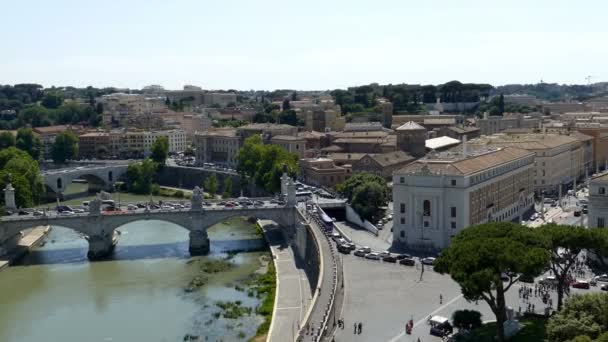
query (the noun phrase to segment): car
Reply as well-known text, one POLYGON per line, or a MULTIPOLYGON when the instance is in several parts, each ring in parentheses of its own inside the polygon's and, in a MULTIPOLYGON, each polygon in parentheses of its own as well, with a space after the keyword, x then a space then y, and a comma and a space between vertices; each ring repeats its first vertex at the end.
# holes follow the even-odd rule
POLYGON ((127 207, 128 210, 136 210, 137 208, 137 206, 132 204, 129 204, 127 207))
POLYGON ((550 206, 553 207, 557 207, 557 204, 559 204, 555 201, 553 201, 550 206))
POLYGON ((584 214, 588 214, 588 208, 584 207, 583 206, 582 213, 584 214))
POLYGON ((365 255, 366 260, 367 259, 376 260, 380 260, 381 258, 379 254, 377 253, 373 252, 365 255))
POLYGON ((213 204, 210 202, 206 201, 202 204, 205 206, 210 206, 213 204))
POLYGON ((348 242, 343 238, 340 238, 336 240, 336 243, 339 245, 344 245, 348 242))
POLYGON ((397 260, 408 259, 412 259, 412 256, 408 254, 399 254, 397 255, 396 256, 397 260))
POLYGON ((377 229, 382 230, 384 225, 383 223, 378 223, 376 226, 377 229))
POLYGON ((222 206, 226 205, 227 202, 225 201, 221 201, 217 203, 218 205, 222 206))
POLYGON ((387 257, 392 255, 391 254, 389 251, 388 251, 385 251, 378 253, 381 258, 387 257))
POLYGON ((405 258, 400 260, 399 259, 399 264, 407 266, 415 266, 415 260, 412 258, 405 258))
POLYGON ((332 232, 330 237, 335 241, 336 241, 341 238, 342 238, 341 234, 337 232, 332 232))
POLYGON ((142 209, 146 207, 145 204, 141 203, 138 203, 136 204, 137 208, 142 208, 142 209))
POLYGON ((534 283, 534 277, 530 275, 522 274, 521 274, 518 279, 521 282, 530 283, 534 283))
POLYGON ((235 207, 235 204, 234 203, 228 202, 227 204, 226 202, 224 206, 227 208, 235 207))
POLYGON ((351 248, 347 245, 343 244, 339 244, 338 243, 337 248, 340 253, 346 254, 350 254, 351 250, 351 248))
POLYGON ((431 257, 427 257, 422 259, 421 258, 421 263, 426 265, 430 265, 432 266, 436 259, 437 258, 431 257))
POLYGON ((44 213, 42 211, 38 210, 34 210, 32 214, 34 215, 32 216, 42 216, 44 213))
POLYGON ((393 219, 393 215, 388 215, 387 218, 389 221, 393 219))
POLYGON ((391 255, 387 256, 386 256, 382 258, 383 263, 384 262, 395 263, 397 262, 397 259, 393 256, 389 256, 391 255))
POLYGON ((85 210, 83 209, 73 209, 73 212, 76 213, 85 213, 85 210))
POLYGON ((169 205, 162 205, 161 208, 163 210, 174 210, 174 207, 169 205))
POLYGON ((605 284, 601 286, 600 289, 603 291, 608 291, 608 284, 605 284))
POLYGON ((30 213, 24 210, 19 210, 18 213, 19 216, 29 215, 30 213))
POLYGON ((286 203, 286 202, 281 200, 280 202, 279 200, 277 204, 280 205, 285 205, 286 203))
POLYGON ((539 279, 539 284, 546 285, 555 285, 557 284, 557 280, 555 276, 548 276, 544 278, 543 277, 540 281, 539 279))
POLYGON ((366 251, 362 249, 360 249, 356 250, 353 254, 356 256, 363 257, 368 253, 366 251))
POLYGON ((585 289, 589 289, 590 287, 590 285, 588 281, 582 280, 578 280, 574 282, 571 285, 572 288, 585 289))
POLYGON ((351 250, 355 250, 356 249, 356 245, 355 244, 351 242, 348 242, 344 245, 347 247, 351 250))
POLYGON ((367 246, 364 246, 360 248, 366 252, 364 253, 371 253, 371 248, 367 246))
POLYGON ((62 211, 58 213, 60 214, 58 215, 71 215, 75 213, 71 211, 62 211))
POLYGON ((608 282, 608 274, 603 274, 601 275, 595 276, 594 279, 595 280, 598 282, 608 282))

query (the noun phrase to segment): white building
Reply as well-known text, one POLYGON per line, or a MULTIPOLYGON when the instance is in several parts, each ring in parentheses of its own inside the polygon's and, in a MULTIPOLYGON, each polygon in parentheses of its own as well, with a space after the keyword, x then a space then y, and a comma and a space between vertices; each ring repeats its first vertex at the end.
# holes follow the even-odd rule
POLYGON ((156 140, 160 137, 165 136, 168 138, 169 147, 168 152, 171 153, 182 152, 186 149, 187 145, 187 136, 185 131, 181 130, 165 130, 161 131, 156 131, 142 132, 143 136, 143 145, 144 155, 148 156, 151 152, 152 146, 156 140))
POLYGON ((394 173, 393 178, 393 226, 394 242, 415 249, 437 250, 449 246, 453 236, 468 226, 494 221, 506 221, 519 220, 520 216, 533 206, 534 154, 520 148, 504 147, 464 154, 457 152, 448 152, 433 154, 417 161, 394 173))
POLYGON ((589 228, 603 228, 607 227, 608 213, 608 173, 604 173, 590 179, 589 184, 588 224, 589 228))

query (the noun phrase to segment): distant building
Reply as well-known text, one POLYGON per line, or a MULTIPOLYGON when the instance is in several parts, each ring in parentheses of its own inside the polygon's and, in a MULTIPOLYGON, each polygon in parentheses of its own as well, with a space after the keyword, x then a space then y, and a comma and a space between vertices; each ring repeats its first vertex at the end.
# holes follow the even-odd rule
POLYGON ((412 121, 410 121, 396 128, 397 142, 397 148, 402 151, 406 152, 415 157, 423 157, 426 153, 425 142, 427 138, 427 130, 422 126, 412 121))
POLYGON ((242 138, 245 139, 253 135, 262 135, 264 142, 268 142, 273 136, 280 135, 288 135, 295 136, 298 131, 297 127, 285 124, 259 123, 253 123, 236 128, 242 138))
POLYGON ((590 179, 589 184, 588 224, 589 228, 604 228, 608 227, 608 173, 602 173, 590 179))
POLYGON ((448 247, 456 234, 471 225, 499 221, 519 221, 523 213, 531 209, 533 205, 534 154, 522 149, 508 147, 468 153, 440 153, 416 161, 393 174, 393 239, 394 243, 421 250, 436 250, 448 247))
POLYGON ((205 163, 213 163, 230 166, 237 166, 237 156, 242 143, 241 137, 238 133, 236 129, 216 129, 196 133, 194 139, 196 162, 199 166, 205 163))
POLYGON ((305 129, 308 131, 316 131, 320 132, 333 131, 339 131, 343 130, 346 123, 346 119, 341 115, 339 111, 334 110, 330 109, 325 110, 323 109, 314 109, 306 112, 305 117, 305 129))
POLYGON ((395 151, 379 154, 366 154, 352 164, 352 169, 353 173, 366 172, 374 174, 387 179, 391 179, 393 172, 404 167, 415 160, 415 158, 408 154, 402 151, 395 151))
POLYGON ((502 116, 490 116, 486 114, 483 119, 477 120, 476 124, 480 131, 481 135, 490 135, 502 132, 508 129, 519 128, 533 128, 538 127, 542 124, 542 119, 540 116, 528 115, 517 113, 507 113, 502 116))
POLYGON ((105 132, 90 132, 79 135, 79 156, 87 158, 105 156, 110 152, 110 138, 109 133, 105 132))
POLYGON ((444 128, 440 130, 440 136, 447 136, 461 141, 466 136, 468 140, 481 136, 480 129, 476 127, 462 126, 450 126, 444 128))
POLYGON ((78 125, 54 125, 56 126, 36 127, 32 129, 35 134, 37 134, 42 144, 42 154, 45 159, 50 159, 51 155, 52 147, 55 141, 55 138, 58 134, 69 130, 73 132, 77 135, 83 131, 83 127, 78 125))
POLYGON ((299 163, 300 169, 300 176, 303 181, 308 184, 333 188, 337 184, 342 182, 349 178, 352 174, 351 165, 336 166, 333 160, 326 158, 308 158, 306 159, 300 159, 299 163))
POLYGON ((300 136, 284 135, 276 135, 271 138, 270 141, 271 144, 275 144, 281 147, 288 152, 297 154, 299 158, 304 158, 306 150, 306 142, 305 138, 300 136))

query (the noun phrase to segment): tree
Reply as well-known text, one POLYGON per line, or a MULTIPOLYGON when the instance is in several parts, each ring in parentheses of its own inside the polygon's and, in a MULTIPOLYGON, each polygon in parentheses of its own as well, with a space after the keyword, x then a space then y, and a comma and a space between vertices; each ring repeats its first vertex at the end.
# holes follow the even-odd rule
POLYGON ((377 222, 381 217, 382 209, 379 209, 387 204, 386 189, 383 185, 375 182, 369 182, 358 186, 354 191, 351 203, 354 210, 365 219, 371 222, 377 222))
POLYGON ((295 91, 293 91, 291 96, 291 100, 294 101, 298 100, 297 99, 297 92, 295 91))
POLYGON ((279 119, 278 121, 282 124, 286 124, 294 126, 298 126, 298 119, 295 111, 293 110, 286 110, 288 111, 284 111, 279 114, 279 119))
POLYGON ((151 156, 152 160, 162 166, 165 162, 168 157, 169 144, 168 137, 164 136, 160 136, 155 141, 152 146, 151 152, 151 156))
POLYGON ((282 106, 282 111, 287 111, 291 109, 290 107, 290 103, 289 99, 285 98, 283 101, 282 106))
POLYGON ((108 154, 109 152, 107 146, 103 145, 102 145, 95 147, 95 154, 97 158, 101 158, 101 159, 105 158, 108 154))
POLYGON ((499 115, 503 115, 505 111, 505 108, 504 95, 501 93, 499 97, 498 103, 498 107, 499 115))
POLYGON ((68 160, 73 158, 77 156, 79 148, 78 137, 71 131, 66 131, 57 135, 53 144, 51 154, 52 154, 52 158, 55 163, 64 163, 68 160))
POLYGON ((103 105, 104 104, 100 102, 96 104, 95 109, 96 113, 100 115, 103 114, 104 109, 103 105))
POLYGON ((591 340, 605 338, 605 332, 608 331, 608 294, 604 293, 589 293, 571 296, 565 303, 564 307, 549 319, 546 328, 547 337, 548 341, 557 342, 563 342, 575 340, 580 341, 585 341, 581 338, 587 337, 591 340))
POLYGON ((230 198, 232 195, 232 190, 233 184, 232 179, 228 176, 226 176, 224 180, 224 185, 222 197, 225 198, 230 198))
POLYGON ((581 251, 595 247, 599 241, 597 241, 594 234, 589 230, 581 227, 571 226, 564 226, 553 224, 549 224, 541 227, 537 231, 545 240, 547 244, 547 248, 551 255, 550 266, 557 280, 557 309, 561 311, 563 300, 564 292, 569 286, 568 277, 572 272, 581 251))
POLYGON ((448 248, 444 250, 434 264, 434 270, 442 274, 448 273, 460 286, 464 298, 470 301, 482 299, 487 302, 496 317, 498 341, 505 341, 504 326, 506 319, 506 309, 505 294, 517 280, 516 274, 539 274, 548 263, 550 257, 541 238, 534 232, 523 226, 506 222, 494 222, 470 227, 463 230, 453 238, 452 243, 448 248), (500 277, 505 274, 509 277, 508 281, 504 282, 500 277))
POLYGON ((204 183, 203 187, 211 196, 215 196, 217 192, 218 188, 218 181, 216 176, 215 173, 211 173, 211 175, 206 177, 204 183))
POLYGON ((42 144, 40 140, 36 134, 29 128, 20 128, 17 133, 16 143, 16 147, 27 152, 34 160, 38 160, 40 156, 42 149, 42 144))
POLYGON ((482 316, 480 312, 473 310, 468 310, 457 310, 453 312, 452 317, 453 325, 460 330, 472 330, 482 326, 482 322, 481 318, 482 316))
POLYGON ((155 162, 149 158, 145 158, 142 162, 130 164, 128 167, 126 175, 127 175, 127 185, 130 191, 137 194, 150 194, 152 190, 152 186, 153 182, 156 172, 157 166, 155 162))
MULTIPOLYGON (((45 191, 44 184, 40 175, 40 170, 37 162, 26 152, 14 147, 9 147, 0 151, 0 188, 4 189, 8 181, 8 175, 11 174, 11 182, 16 191, 15 192, 16 203, 18 207, 31 207, 39 202, 45 191)), ((0 196, 0 201, 4 201, 4 196, 0 196)))
POLYGON ((362 172, 354 175, 345 181, 337 185, 336 188, 339 193, 350 201, 352 201, 354 197, 355 189, 360 186, 364 184, 371 183, 376 183, 382 186, 383 189, 386 189, 384 194, 385 198, 388 198, 388 187, 385 179, 377 175, 366 172, 362 172))
POLYGON ((44 107, 51 109, 57 109, 63 102, 63 96, 58 92, 49 92, 44 94, 44 96, 41 103, 44 107))
POLYGON ((12 133, 12 132, 5 131, 0 133, 0 149, 4 149, 10 147, 15 146, 16 140, 15 142, 15 137, 12 133))

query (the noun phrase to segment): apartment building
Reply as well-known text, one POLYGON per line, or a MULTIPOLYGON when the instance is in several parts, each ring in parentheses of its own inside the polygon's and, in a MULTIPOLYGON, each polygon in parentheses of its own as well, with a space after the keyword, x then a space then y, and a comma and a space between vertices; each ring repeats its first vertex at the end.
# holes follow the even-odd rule
POLYGON ((522 214, 533 207, 534 153, 522 149, 510 147, 503 147, 467 152, 445 152, 431 155, 418 160, 395 172, 393 178, 393 242, 413 249, 436 250, 448 247, 454 235, 469 226, 488 222, 520 220, 522 214))
POLYGON ((364 172, 371 173, 390 180, 392 178, 393 172, 399 170, 415 160, 415 158, 407 153, 402 151, 395 151, 379 154, 366 154, 352 164, 352 172, 355 173, 364 172))
POLYGON ((70 131, 77 135, 83 131, 83 127, 78 125, 54 125, 56 126, 36 127, 32 129, 34 133, 38 135, 42 145, 42 154, 43 158, 47 159, 51 158, 52 147, 58 134, 69 130, 70 131))
POLYGON ((581 135, 551 134, 534 133, 524 134, 507 134, 503 133, 490 136, 482 136, 469 142, 470 149, 483 149, 489 147, 503 147, 507 146, 521 148, 536 154, 534 169, 535 173, 534 186, 537 192, 544 191, 548 194, 558 194, 560 187, 566 186, 575 180, 584 177, 592 167, 593 146, 589 137, 585 138, 581 135))
POLYGON ((110 137, 109 133, 105 132, 88 132, 79 136, 79 156, 87 158, 105 156, 110 152, 110 137))
POLYGON ((308 131, 316 131, 320 132, 335 131, 341 131, 345 128, 346 121, 345 117, 342 116, 340 112, 332 109, 314 109, 306 111, 304 116, 305 122, 305 129, 308 131))
POLYGON ((214 163, 233 167, 237 165, 237 156, 242 143, 242 137, 236 129, 214 129, 195 133, 194 142, 196 162, 199 166, 205 163, 214 163))
POLYGON ((304 158, 306 155, 306 138, 296 135, 295 136, 289 135, 276 135, 271 138, 270 141, 271 144, 274 144, 279 146, 288 152, 297 154, 299 158, 304 158))
POLYGON ((608 173, 602 173, 590 179, 589 184, 588 224, 589 228, 604 228, 608 227, 608 173))
POLYGON ((259 123, 250 124, 246 125, 236 128, 239 134, 243 140, 253 135, 261 135, 266 143, 274 136, 279 135, 289 135, 293 136, 297 135, 298 131, 297 127, 285 124, 259 123))
POLYGON ((103 107, 103 114, 102 119, 104 125, 109 125, 114 122, 121 126, 125 126, 128 120, 134 116, 147 114, 162 113, 167 113, 167 107, 165 103, 165 97, 161 96, 151 96, 140 94, 115 93, 113 94, 103 95, 96 99, 97 103, 101 103, 103 107))
POLYGON ((350 165, 336 166, 333 160, 326 158, 308 158, 304 159, 300 159, 299 163, 300 171, 300 177, 304 183, 316 186, 320 186, 333 188, 337 184, 342 182, 349 178, 352 174, 352 170, 350 165))

